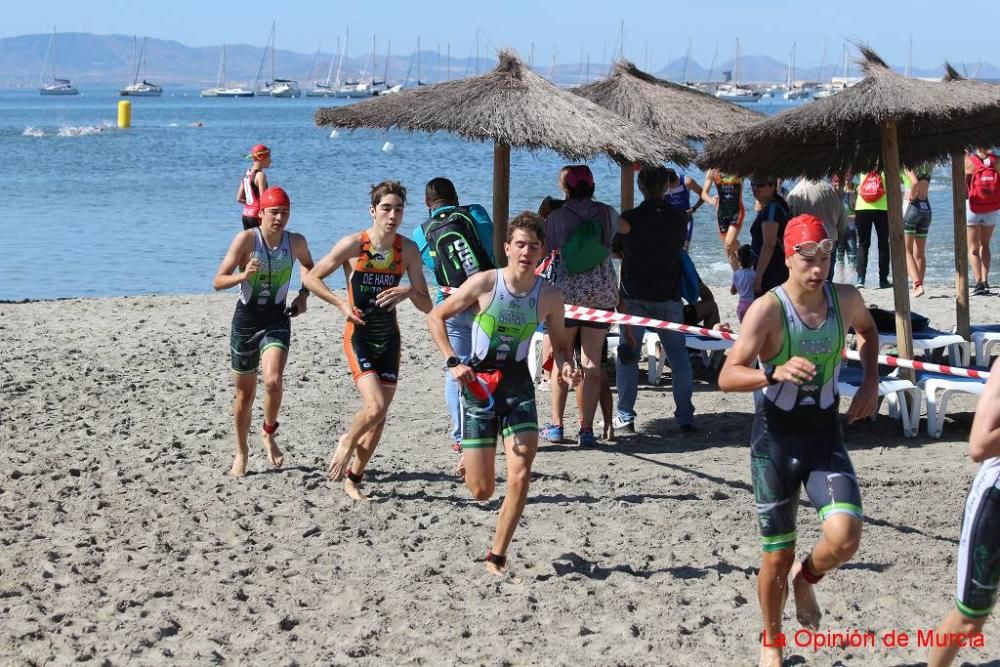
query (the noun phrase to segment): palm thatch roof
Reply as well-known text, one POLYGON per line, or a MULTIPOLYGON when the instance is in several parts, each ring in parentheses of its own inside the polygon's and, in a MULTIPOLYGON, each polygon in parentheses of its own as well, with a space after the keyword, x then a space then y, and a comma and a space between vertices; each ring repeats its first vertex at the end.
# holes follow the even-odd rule
POLYGON ((944 159, 954 151, 981 145, 994 145, 1000 135, 1000 101, 997 94, 980 84, 955 81, 943 82, 912 79, 895 72, 869 47, 861 45, 865 78, 860 82, 832 96, 777 114, 747 129, 710 140, 698 160, 702 167, 715 167, 731 173, 746 175, 755 171, 783 177, 807 176, 816 178, 848 170, 858 172, 882 168, 880 150, 881 124, 888 121, 896 123, 900 163, 907 166, 944 159))
POLYGON ((613 73, 605 79, 574 88, 570 91, 655 132, 664 137, 682 137, 692 140, 703 140, 712 136, 744 129, 762 120, 764 115, 689 87, 660 79, 639 69, 629 60, 621 60, 615 63, 613 73))
POLYGON ((695 153, 682 143, 660 136, 556 86, 524 65, 514 51, 504 50, 499 53, 499 66, 484 75, 415 88, 342 107, 319 109, 314 116, 317 125, 354 129, 365 128, 431 132, 448 131, 470 140, 489 141, 533 150, 549 148, 572 160, 586 159, 605 153, 622 162, 656 163, 670 161, 688 164, 695 153))

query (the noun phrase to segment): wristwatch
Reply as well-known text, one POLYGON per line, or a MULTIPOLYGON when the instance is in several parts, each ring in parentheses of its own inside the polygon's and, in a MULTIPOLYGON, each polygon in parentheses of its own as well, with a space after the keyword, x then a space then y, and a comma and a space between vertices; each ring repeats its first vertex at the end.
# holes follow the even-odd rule
POLYGON ((765 370, 765 377, 767 381, 768 385, 774 385, 780 382, 773 377, 777 366, 768 366, 765 370))
POLYGON ((446 361, 446 368, 452 368, 456 367, 461 364, 461 360, 456 356, 450 356, 446 361))

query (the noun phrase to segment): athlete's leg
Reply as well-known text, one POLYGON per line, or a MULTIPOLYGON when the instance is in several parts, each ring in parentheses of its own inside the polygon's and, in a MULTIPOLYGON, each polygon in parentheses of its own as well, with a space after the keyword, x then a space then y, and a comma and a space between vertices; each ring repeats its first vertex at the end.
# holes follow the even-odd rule
MULTIPOLYGON (((344 485, 347 495, 356 500, 368 500, 367 496, 362 492, 360 479, 366 470, 367 465, 380 441, 385 425, 385 416, 373 427, 361 435, 356 445, 354 461, 349 463, 345 475, 344 485)), ((387 412, 395 393, 395 385, 382 384, 381 388, 387 412)))
MULTIPOLYGON (((500 510, 496 531, 491 549, 494 554, 505 556, 517 524, 522 514, 526 501, 530 478, 531 467, 538 447, 538 431, 523 431, 513 433, 504 437, 504 444, 507 469, 507 485, 506 494, 500 510)), ((503 568, 487 561, 487 569, 495 573, 501 572, 503 568)))
POLYGON ((738 237, 740 230, 741 222, 736 224, 730 224, 726 232, 723 243, 724 247, 724 251, 728 261, 733 269, 736 270, 740 268, 738 258, 738 250, 739 244, 738 237))
MULTIPOLYGON (((957 609, 953 609, 942 621, 934 632, 938 636, 954 637, 959 635, 967 637, 974 633, 981 633, 988 617, 972 618, 963 614, 957 609)), ((951 642, 945 641, 943 646, 933 645, 928 657, 928 667, 946 667, 952 663, 960 648, 958 641, 951 642)))
POLYGON ((795 559, 794 545, 776 551, 764 552, 758 578, 758 598, 764 625, 764 634, 762 641, 761 665, 781 667, 781 638, 783 610, 788 594, 788 578, 795 559))
POLYGON ((927 240, 926 236, 916 236, 914 240, 914 261, 920 286, 919 290, 915 290, 915 296, 922 296, 924 292, 923 285, 926 272, 926 246, 927 240))
MULTIPOLYGON (((264 349, 261 356, 261 368, 265 393, 264 398, 264 424, 272 426, 278 422, 278 415, 283 395, 283 374, 287 359, 288 350, 275 344, 264 349)), ((262 431, 262 438, 268 459, 274 468, 279 468, 283 463, 283 454, 275 439, 275 434, 262 431)))
POLYGON ((583 407, 580 418, 582 428, 592 429, 601 389, 601 370, 600 356, 606 332, 606 328, 580 327, 581 345, 581 364, 583 375, 582 385, 583 407))
POLYGON ((248 373, 233 373, 235 392, 233 410, 236 438, 234 458, 230 473, 235 477, 245 477, 248 454, 248 435, 250 427, 253 401, 255 397, 257 381, 257 372, 253 371, 248 373))
POLYGON ((343 478, 356 448, 359 446, 362 436, 380 426, 384 420, 388 407, 377 373, 368 373, 357 379, 357 388, 362 400, 362 408, 355 414, 348 432, 341 437, 334 454, 329 465, 329 475, 335 482, 343 478))
POLYGON ((915 254, 915 235, 911 233, 904 233, 905 256, 907 268, 907 273, 910 281, 914 283, 914 288, 919 280, 918 271, 915 254))

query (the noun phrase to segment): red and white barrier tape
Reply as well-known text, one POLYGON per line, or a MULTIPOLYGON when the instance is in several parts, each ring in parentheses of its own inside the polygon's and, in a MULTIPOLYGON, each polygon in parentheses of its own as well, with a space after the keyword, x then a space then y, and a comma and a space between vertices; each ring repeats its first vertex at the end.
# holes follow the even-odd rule
MULTIPOLYGON (((661 320, 657 319, 571 305, 565 305, 565 315, 567 319, 640 326, 670 330, 692 335, 706 336, 723 340, 734 341, 738 339, 738 334, 661 320)), ((902 368, 927 371, 933 373, 987 380, 990 376, 990 372, 907 359, 886 355, 878 355, 878 364, 902 368)), ((853 350, 844 350, 844 358, 860 360, 860 354, 853 350)), ((440 288, 445 293, 451 292, 450 288, 440 288)))

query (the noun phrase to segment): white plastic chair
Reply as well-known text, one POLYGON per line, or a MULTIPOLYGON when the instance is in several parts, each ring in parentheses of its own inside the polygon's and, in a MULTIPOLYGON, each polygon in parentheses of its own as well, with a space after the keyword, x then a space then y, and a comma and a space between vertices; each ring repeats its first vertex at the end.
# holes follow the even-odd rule
POLYGON ((969 394, 977 397, 982 394, 986 381, 978 379, 928 374, 920 378, 917 385, 924 393, 927 411, 927 434, 935 439, 942 436, 948 401, 954 394, 959 393, 969 394))
MULTIPOLYGON (((904 436, 910 438, 916 437, 919 429, 919 424, 921 400, 921 393, 919 388, 907 380, 890 376, 880 376, 878 387, 879 405, 884 400, 888 409, 889 417, 900 420, 904 436)), ((861 375, 853 372, 842 372, 838 386, 838 390, 842 398, 853 398, 860 387, 861 375)), ((876 412, 871 418, 872 422, 876 419, 878 412, 878 406, 876 412)))

